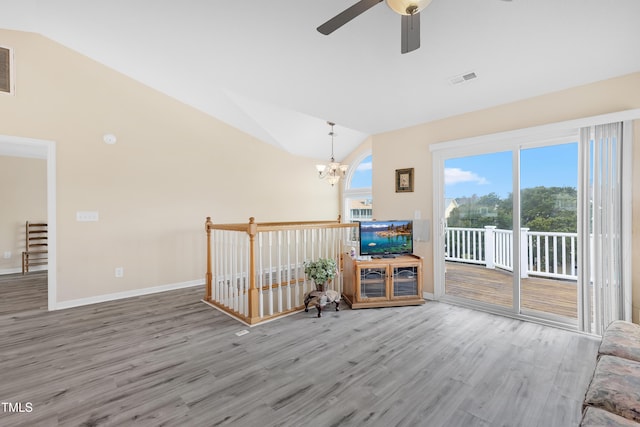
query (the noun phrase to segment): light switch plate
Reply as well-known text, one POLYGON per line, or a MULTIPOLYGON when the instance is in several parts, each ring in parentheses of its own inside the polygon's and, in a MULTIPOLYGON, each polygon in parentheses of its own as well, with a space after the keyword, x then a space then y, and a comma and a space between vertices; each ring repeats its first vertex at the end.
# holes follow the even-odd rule
POLYGON ((97 222, 99 219, 99 215, 97 211, 77 211, 76 214, 76 220, 80 222, 97 222))

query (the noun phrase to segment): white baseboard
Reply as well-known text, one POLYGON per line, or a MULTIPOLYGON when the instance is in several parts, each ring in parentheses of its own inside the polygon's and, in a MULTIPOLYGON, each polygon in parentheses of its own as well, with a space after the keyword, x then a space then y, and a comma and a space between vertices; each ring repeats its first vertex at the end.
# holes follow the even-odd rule
POLYGON ((203 280, 194 280, 192 281, 164 285, 153 287, 102 295, 91 297, 65 301, 57 302, 52 310, 58 310, 82 306, 99 303, 122 299, 145 295, 181 289, 191 287, 204 285, 203 280))
POLYGON ((423 298, 427 299, 428 300, 435 300, 435 297, 433 293, 431 293, 423 292, 423 298))

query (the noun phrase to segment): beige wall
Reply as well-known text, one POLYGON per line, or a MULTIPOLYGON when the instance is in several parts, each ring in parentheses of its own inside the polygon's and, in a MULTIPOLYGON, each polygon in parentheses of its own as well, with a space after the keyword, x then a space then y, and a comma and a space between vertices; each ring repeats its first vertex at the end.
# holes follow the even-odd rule
MULTIPOLYGON (((631 75, 579 87, 488 109, 432 122, 401 130, 377 135, 373 139, 373 157, 374 161, 373 178, 374 216, 381 218, 413 217, 416 210, 421 211, 422 217, 432 219, 432 160, 428 146, 434 143, 513 130, 631 109, 640 108, 640 72, 631 75), (394 169, 415 167, 415 193, 394 193, 394 169)), ((634 318, 637 323, 640 305, 640 226, 640 124, 637 120, 634 129, 635 133, 633 178, 634 184, 633 210, 634 214, 633 241, 634 247, 633 286, 634 318)), ((417 244, 416 251, 426 259, 425 292, 433 292, 433 260, 432 241, 417 244)))
POLYGON ((16 96, 0 96, 0 134, 56 141, 57 164, 57 301, 61 302, 145 288, 201 280, 205 273, 205 237, 203 225, 206 216, 211 216, 215 222, 245 222, 252 215, 259 221, 335 219, 339 213, 337 190, 317 179, 313 160, 290 155, 38 35, 0 30, 0 44, 15 48, 16 96), (98 211, 100 220, 96 223, 76 222, 76 211, 98 211), (114 146, 102 142, 104 133, 114 133, 119 140, 114 146), (124 267, 124 278, 114 278, 114 267, 124 267))
MULTIPOLYGON (((275 148, 38 35, 0 30, 2 45, 14 47, 17 85, 15 96, 0 96, 0 134, 56 141, 57 162, 58 302, 202 279, 204 272, 204 216, 211 215, 216 222, 239 222, 253 215, 260 221, 334 219, 339 212, 337 190, 316 179, 313 160, 292 156, 275 148), (75 212, 81 210, 97 210, 101 217, 99 223, 76 223, 75 212), (104 145, 102 135, 109 132, 118 135, 118 144, 104 145), (114 267, 124 266, 125 278, 114 278, 114 267)), ((640 107, 640 73, 618 78, 371 137, 345 161, 350 162, 370 147, 373 152, 374 217, 381 218, 413 217, 418 210, 423 218, 432 219, 431 157, 428 146, 433 143, 517 129, 640 107), (415 193, 394 193, 394 169, 415 167, 415 193)), ((417 243, 415 251, 426 258, 425 292, 433 292, 431 241, 417 243)), ((634 254, 640 254, 640 184, 634 187, 634 254)), ((636 262, 633 270, 635 317, 640 306, 640 263, 636 262)), ((640 165, 640 149, 636 143, 634 165, 640 165)), ((634 167, 634 182, 640 182, 640 167, 634 167)), ((636 124, 636 141, 640 140, 640 125, 636 124)))
POLYGON ((13 273, 21 271, 21 254, 25 247, 25 221, 36 222, 46 221, 47 215, 46 161, 41 159, 0 156, 0 273, 13 273), (7 259, 3 257, 6 252, 11 252, 11 257, 7 259))

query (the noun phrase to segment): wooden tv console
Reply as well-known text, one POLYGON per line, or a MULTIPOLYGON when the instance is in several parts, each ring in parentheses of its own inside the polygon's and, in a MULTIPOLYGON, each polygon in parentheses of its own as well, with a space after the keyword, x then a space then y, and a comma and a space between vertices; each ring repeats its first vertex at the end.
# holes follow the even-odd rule
POLYGON ((367 260, 360 260, 344 255, 343 284, 343 297, 352 309, 376 307, 399 306, 424 304, 425 300, 422 295, 423 277, 423 258, 416 255, 400 255, 394 258, 383 258, 367 260))

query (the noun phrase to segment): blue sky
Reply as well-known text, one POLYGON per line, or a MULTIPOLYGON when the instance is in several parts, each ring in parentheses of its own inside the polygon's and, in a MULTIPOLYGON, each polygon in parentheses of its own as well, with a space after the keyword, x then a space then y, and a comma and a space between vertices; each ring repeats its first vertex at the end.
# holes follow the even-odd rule
MULTIPOLYGON (((483 155, 445 160, 445 198, 456 198, 475 195, 481 196, 493 192, 505 199, 512 190, 512 152, 508 151, 483 155)), ((523 150, 521 152, 521 188, 528 188, 538 186, 568 186, 577 188, 577 143, 573 143, 523 150)))
POLYGON ((361 161, 353 175, 351 183, 350 188, 364 188, 371 187, 372 183, 372 156, 370 155, 361 161))

